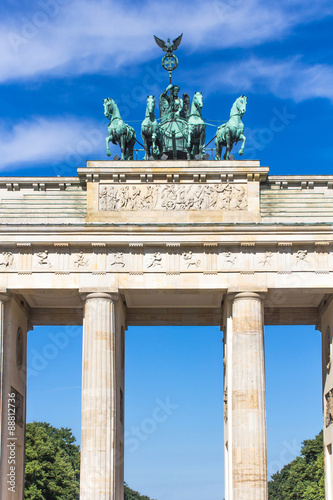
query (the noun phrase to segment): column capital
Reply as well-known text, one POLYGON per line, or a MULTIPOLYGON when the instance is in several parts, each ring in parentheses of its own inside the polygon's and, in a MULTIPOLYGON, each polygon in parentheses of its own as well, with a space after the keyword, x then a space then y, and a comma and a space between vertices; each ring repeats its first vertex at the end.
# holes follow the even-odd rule
POLYGON ((113 302, 117 302, 120 298, 120 294, 117 292, 108 292, 102 291, 104 292, 98 291, 86 291, 82 293, 80 293, 81 299, 84 301, 100 299, 108 300, 113 302))
POLYGON ((250 299, 263 301, 266 297, 268 289, 262 288, 262 289, 252 290, 230 289, 228 289, 227 294, 232 300, 248 300, 250 299))

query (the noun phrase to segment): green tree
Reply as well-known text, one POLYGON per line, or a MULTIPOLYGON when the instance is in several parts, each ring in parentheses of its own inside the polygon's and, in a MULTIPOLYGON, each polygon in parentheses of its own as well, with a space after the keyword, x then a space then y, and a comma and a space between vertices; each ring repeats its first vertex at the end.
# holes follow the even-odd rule
POLYGON ((124 484, 124 500, 151 500, 148 496, 144 496, 133 490, 129 488, 126 482, 124 484))
MULTIPOLYGON (((80 455, 79 446, 75 445, 76 440, 70 429, 64 428, 58 429, 45 422, 33 422, 26 425, 26 453, 25 476, 25 500, 75 500, 79 498, 79 481, 80 455)), ((144 496, 131 489, 124 482, 124 500, 150 500, 149 496, 144 496)))
POLYGON ((79 447, 75 443, 75 439, 70 429, 64 428, 59 429, 52 427, 49 423, 34 422, 27 424, 26 433, 26 454, 25 477, 25 500, 76 500, 79 496, 79 470, 80 460, 79 447))
POLYGON ((272 480, 268 483, 269 500, 325 500, 324 477, 323 433, 322 431, 313 439, 302 442, 301 455, 272 476, 272 480))

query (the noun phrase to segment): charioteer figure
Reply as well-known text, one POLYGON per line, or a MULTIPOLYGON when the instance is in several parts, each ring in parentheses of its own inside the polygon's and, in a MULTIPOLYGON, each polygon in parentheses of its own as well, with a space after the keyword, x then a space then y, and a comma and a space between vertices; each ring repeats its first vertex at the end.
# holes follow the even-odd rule
POLYGON ((169 84, 168 86, 160 96, 159 101, 160 115, 162 123, 167 120, 171 120, 175 118, 184 117, 182 112, 184 105, 183 99, 178 96, 180 90, 180 86, 169 84), (167 95, 170 90, 170 96, 167 95))

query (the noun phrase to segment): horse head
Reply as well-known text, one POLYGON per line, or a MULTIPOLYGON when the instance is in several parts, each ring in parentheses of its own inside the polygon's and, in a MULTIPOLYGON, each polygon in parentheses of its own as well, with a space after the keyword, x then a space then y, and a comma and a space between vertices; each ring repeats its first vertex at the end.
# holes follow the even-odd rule
POLYGON ((195 92, 193 99, 193 103, 195 103, 196 107, 202 108, 203 106, 203 99, 202 92, 195 92))
POLYGON ((107 117, 109 117, 113 112, 113 107, 114 103, 113 99, 109 98, 107 98, 103 100, 104 111, 104 115, 107 117))
POLYGON ((149 95, 148 97, 147 95, 147 113, 152 114, 150 113, 154 113, 156 101, 154 96, 153 95, 149 95))
POLYGON ((248 97, 243 95, 237 99, 233 105, 230 115, 230 116, 234 115, 238 115, 242 116, 244 115, 246 111, 247 101, 248 97))

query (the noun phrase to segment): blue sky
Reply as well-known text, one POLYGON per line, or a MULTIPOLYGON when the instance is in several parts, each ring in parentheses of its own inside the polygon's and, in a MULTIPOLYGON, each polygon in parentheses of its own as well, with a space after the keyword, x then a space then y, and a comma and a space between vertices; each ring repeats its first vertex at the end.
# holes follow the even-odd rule
MULTIPOLYGON (((223 499, 223 388, 222 365, 222 334, 218 327, 159 327, 130 327, 126 333, 125 437, 125 479, 131 487, 158 500, 202 499, 204 494, 214 500, 223 499), (169 407, 168 413, 158 412, 166 418, 161 423, 154 420, 154 409, 169 407)), ((268 458, 268 470, 270 475, 299 454, 302 440, 314 437, 322 427, 321 376, 321 346, 320 333, 310 326, 272 327, 265 328, 268 458)), ((57 427, 70 427, 80 440, 80 420, 82 327, 38 327, 28 334, 28 421, 37 420, 50 422, 57 427)))
MULTIPOLYGON (((146 94, 158 95, 168 84, 168 74, 159 67, 162 53, 153 40, 153 33, 164 39, 184 33, 183 41, 177 53, 181 64, 174 74, 174 82, 191 96, 198 90, 203 91, 204 101, 203 117, 209 122, 218 124, 228 119, 232 103, 241 93, 248 95, 248 110, 244 117, 245 131, 248 141, 243 159, 260 159, 263 165, 270 165, 272 174, 323 173, 331 173, 331 126, 333 91, 332 45, 331 40, 333 6, 331 0, 305 0, 263 1, 257 0, 169 1, 167 10, 163 3, 154 1, 128 2, 60 0, 4 1, 0 5, 0 77, 1 93, 0 142, 1 170, 3 174, 26 175, 75 175, 77 166, 84 166, 86 159, 106 159, 104 142, 107 125, 103 112, 102 99, 109 96, 116 100, 124 118, 135 127, 140 141, 140 121, 144 119, 146 94)), ((214 127, 208 126, 207 139, 214 136, 214 127)))
MULTIPOLYGON (((128 2, 60 0, 2 0, 0 8, 0 175, 72 175, 90 159, 106 159, 105 148, 107 122, 103 114, 102 99, 108 97, 115 98, 125 120, 135 127, 140 141, 140 122, 144 119, 146 94, 159 95, 168 83, 168 75, 160 68, 161 52, 151 35, 174 38, 183 32, 183 41, 177 53, 180 63, 172 80, 192 97, 195 91, 202 91, 204 99, 203 117, 213 125, 228 119, 232 103, 241 94, 248 95, 247 111, 243 118, 247 143, 243 159, 260 159, 262 165, 269 165, 271 174, 332 174, 333 67, 332 62, 333 3, 329 0, 257 0, 169 1, 167 5, 154 1, 128 2)), ((131 438, 131 428, 150 418, 158 402, 168 399, 178 408, 133 450, 126 450, 126 480, 134 488, 159 500, 198 499, 208 495, 213 500, 223 498, 223 445, 221 333, 216 329, 154 329, 130 328, 127 333, 126 390, 126 427, 131 438)), ((267 405, 269 465, 270 472, 284 465, 300 450, 300 441, 314 436, 322 426, 321 401, 320 335, 311 327, 266 328, 267 405)), ((57 346, 53 337, 60 329, 37 328, 29 336, 29 364, 41 368, 29 376, 28 418, 71 427, 79 439, 80 419, 81 330, 66 330, 65 348, 47 348, 49 344, 57 346)), ((208 126, 207 139, 214 137, 214 126, 208 126)), ((113 146, 112 155, 119 151, 113 146)))

